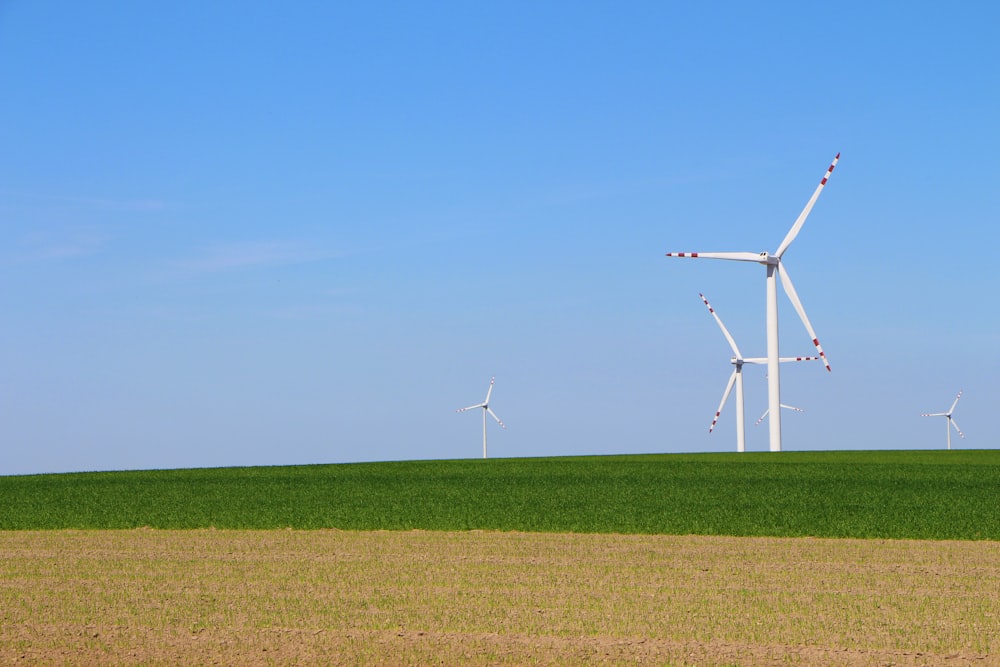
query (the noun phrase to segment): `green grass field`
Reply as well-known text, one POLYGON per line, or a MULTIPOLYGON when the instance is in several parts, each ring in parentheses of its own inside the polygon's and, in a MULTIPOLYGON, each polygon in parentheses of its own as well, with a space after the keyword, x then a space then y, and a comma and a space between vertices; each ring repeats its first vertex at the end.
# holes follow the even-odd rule
POLYGON ((114 529, 141 527, 180 529, 206 527, 252 529, 279 528, 369 530, 509 530, 551 532, 1000 540, 1000 450, 948 451, 808 452, 623 456, 396 462, 302 466, 82 473, 0 477, 0 530, 81 528, 114 529))

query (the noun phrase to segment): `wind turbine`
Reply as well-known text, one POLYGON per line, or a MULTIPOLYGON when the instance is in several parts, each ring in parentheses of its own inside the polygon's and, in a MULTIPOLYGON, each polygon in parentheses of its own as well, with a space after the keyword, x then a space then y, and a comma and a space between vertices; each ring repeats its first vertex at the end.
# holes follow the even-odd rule
MULTIPOLYGON (((798 412, 803 412, 806 410, 793 406, 787 405, 782 403, 780 406, 782 408, 787 409, 798 412)), ((767 416, 770 413, 768 408, 755 423, 755 426, 760 424, 767 416)))
MULTIPOLYGON (((782 403, 780 406, 781 408, 801 413, 806 411, 803 409, 782 403)), ((768 407, 764 412, 756 421, 754 426, 759 426, 768 415, 770 411, 768 407)), ((820 358, 818 357, 809 357, 805 358, 796 358, 796 360, 815 360, 820 358)), ((787 358, 782 358, 783 362, 787 358)))
POLYGON ((478 408, 483 408, 483 459, 487 458, 487 413, 494 418, 501 428, 506 428, 503 422, 493 411, 489 406, 489 402, 495 380, 495 376, 491 378, 490 383, 486 397, 482 403, 459 409, 456 412, 462 412, 478 408))
POLYGON ((951 407, 947 412, 941 413, 927 413, 920 415, 926 417, 941 416, 946 417, 947 421, 947 448, 951 450, 951 428, 953 425, 960 437, 964 439, 964 435, 960 428, 954 420, 952 414, 963 392, 961 390, 956 397, 951 407))
POLYGON ((777 278, 780 277, 785 292, 806 328, 828 371, 830 366, 788 274, 781 261, 784 254, 798 234, 832 173, 840 157, 838 152, 813 194, 777 249, 773 254, 767 251, 757 253, 751 252, 667 253, 667 257, 683 257, 720 259, 760 263, 766 267, 766 318, 768 385, 768 408, 772 417, 769 421, 770 451, 781 451, 779 350, 778 337, 777 278))
MULTIPOLYGON (((767 358, 744 358, 741 353, 734 339, 704 295, 700 293, 699 295, 721 329, 732 350, 734 355, 731 359, 734 369, 729 379, 721 401, 710 426, 709 433, 713 431, 723 408, 735 384, 736 388, 736 408, 737 452, 745 452, 745 419, 743 381, 742 368, 744 364, 767 364, 767 358)), ((778 362, 784 362, 818 360, 820 357, 781 357, 778 362)))

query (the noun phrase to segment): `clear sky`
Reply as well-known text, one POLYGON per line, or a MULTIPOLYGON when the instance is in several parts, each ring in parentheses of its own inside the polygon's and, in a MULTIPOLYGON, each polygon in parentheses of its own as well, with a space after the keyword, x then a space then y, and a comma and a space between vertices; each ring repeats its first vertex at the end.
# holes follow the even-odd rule
MULTIPOLYGON (((785 261, 832 365, 783 366, 782 400, 807 411, 783 416, 785 450, 933 448, 945 446, 945 421, 918 415, 947 410, 959 389, 966 391, 954 415, 968 437, 955 447, 990 448, 1000 445, 998 222, 1000 218, 1000 5, 977 1, 925 7, 911 3, 581 2, 68 2, 0 1, 0 473, 480 457, 481 417, 454 411, 483 399, 491 375, 497 376, 491 405, 509 429, 490 428, 492 457, 735 450, 734 405, 727 405, 715 433, 707 431, 731 369, 727 344, 697 295, 705 292, 748 356, 764 355, 764 268, 754 264, 665 258, 667 251, 775 250, 838 151, 842 160, 785 261)), ((746 370, 748 450, 766 450, 764 369, 746 370)), ((812 345, 786 298, 779 294, 782 354, 810 354, 812 345)))

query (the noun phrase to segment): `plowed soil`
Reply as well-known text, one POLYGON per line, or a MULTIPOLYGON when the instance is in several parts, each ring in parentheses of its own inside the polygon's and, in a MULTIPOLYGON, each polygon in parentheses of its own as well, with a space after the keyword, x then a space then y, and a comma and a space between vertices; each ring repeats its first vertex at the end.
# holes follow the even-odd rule
POLYGON ((201 531, 131 531, 0 532, 0 664, 190 664, 479 665, 511 664, 812 665, 1000 665, 1000 543, 503 533, 477 532, 201 531))

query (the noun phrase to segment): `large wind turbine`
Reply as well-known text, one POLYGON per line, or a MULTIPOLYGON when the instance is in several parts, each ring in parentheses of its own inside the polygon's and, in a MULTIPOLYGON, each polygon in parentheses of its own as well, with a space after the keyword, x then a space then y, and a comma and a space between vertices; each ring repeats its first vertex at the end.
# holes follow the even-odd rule
POLYGON ((495 377, 491 377, 490 383, 486 397, 482 403, 459 409, 456 412, 462 412, 478 408, 483 408, 483 459, 487 458, 487 413, 494 418, 501 428, 506 428, 503 422, 493 411, 489 406, 489 402, 495 381, 495 377))
POLYGON ((803 323, 828 371, 830 366, 782 261, 782 257, 799 232, 832 173, 840 157, 838 153, 806 205, 777 249, 773 254, 767 251, 757 253, 751 252, 667 253, 668 257, 710 258, 760 263, 766 267, 766 318, 768 385, 768 407, 771 417, 769 425, 771 451, 781 451, 779 351, 778 336, 777 280, 779 276, 785 292, 803 323))
MULTIPOLYGON (((744 358, 741 353, 733 337, 726 328, 721 319, 703 294, 698 294, 717 323, 735 355, 730 359, 735 368, 729 379, 721 401, 710 426, 709 433, 713 431, 716 424, 735 384, 736 388, 736 408, 737 452, 745 452, 745 420, 743 382, 742 368, 744 364, 767 364, 767 358, 744 358)), ((784 362, 818 360, 820 357, 781 357, 778 362, 784 362)))
POLYGON ((946 429, 947 431, 947 448, 951 450, 951 427, 953 426, 960 436, 960 437, 964 439, 964 435, 952 416, 952 414, 963 392, 961 390, 956 397, 951 407, 947 412, 941 413, 927 413, 920 415, 926 417, 941 416, 946 417, 947 421, 946 429))

